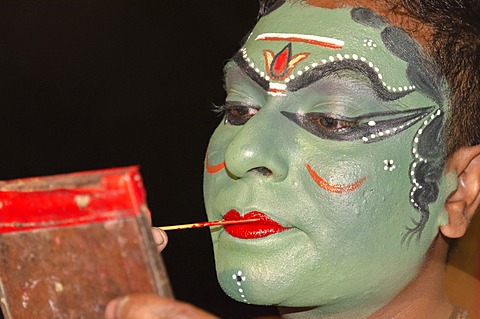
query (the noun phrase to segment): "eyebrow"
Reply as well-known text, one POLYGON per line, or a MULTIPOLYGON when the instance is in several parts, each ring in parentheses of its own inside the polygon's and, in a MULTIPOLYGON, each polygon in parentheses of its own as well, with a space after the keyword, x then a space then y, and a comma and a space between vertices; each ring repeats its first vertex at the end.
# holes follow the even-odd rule
MULTIPOLYGON (((352 71, 364 76, 369 80, 376 95, 381 99, 387 101, 394 101, 416 91, 415 89, 392 92, 387 89, 380 80, 377 73, 367 63, 360 60, 346 59, 320 65, 303 72, 303 74, 298 76, 294 79, 289 81, 286 85, 289 92, 294 92, 311 85, 326 77, 341 71, 352 71)), ((262 87, 265 91, 269 91, 270 82, 264 78, 245 60, 239 51, 232 59, 243 72, 246 75, 262 87)))
POLYGON ((236 53, 231 60, 237 65, 242 72, 255 82, 263 89, 266 91, 270 90, 269 89, 269 82, 265 79, 251 67, 245 59, 243 59, 241 52, 236 53))

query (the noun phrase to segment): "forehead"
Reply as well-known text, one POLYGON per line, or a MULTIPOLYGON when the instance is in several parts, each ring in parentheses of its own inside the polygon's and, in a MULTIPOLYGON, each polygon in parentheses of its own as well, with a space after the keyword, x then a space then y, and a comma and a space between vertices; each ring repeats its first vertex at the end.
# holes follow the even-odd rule
POLYGON ((303 76, 305 72, 322 65, 334 65, 346 60, 355 61, 355 65, 364 65, 376 78, 385 89, 394 93, 415 91, 415 85, 408 79, 407 72, 408 62, 406 58, 409 54, 415 58, 418 47, 407 35, 397 28, 391 27, 379 16, 367 9, 361 8, 345 8, 329 9, 310 6, 299 3, 287 3, 260 19, 241 51, 243 59, 249 67, 271 86, 282 88, 289 82, 303 76), (408 46, 400 47, 404 44, 408 46))

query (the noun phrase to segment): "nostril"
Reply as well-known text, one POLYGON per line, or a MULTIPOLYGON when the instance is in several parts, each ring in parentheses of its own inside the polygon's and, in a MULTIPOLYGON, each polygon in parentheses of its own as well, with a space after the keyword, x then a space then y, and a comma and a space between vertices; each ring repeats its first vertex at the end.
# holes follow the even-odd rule
POLYGON ((265 167, 257 167, 249 170, 248 172, 250 172, 265 176, 271 176, 273 174, 271 170, 265 167))

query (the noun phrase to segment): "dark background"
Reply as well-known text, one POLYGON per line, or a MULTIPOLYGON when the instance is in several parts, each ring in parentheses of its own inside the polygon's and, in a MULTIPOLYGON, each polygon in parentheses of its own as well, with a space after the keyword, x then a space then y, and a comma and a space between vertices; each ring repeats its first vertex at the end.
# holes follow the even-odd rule
MULTIPOLYGON (((209 110, 213 103, 223 103, 222 68, 225 62, 239 47, 242 39, 254 24, 258 5, 255 0, 196 0, 178 1, 169 0, 105 2, 79 1, 66 4, 42 1, 0 3, 0 18, 0 180, 137 164, 141 166, 155 225, 177 224, 205 220, 202 195, 203 160, 209 136, 221 119, 209 110)), ((226 297, 217 284, 208 229, 170 232, 170 242, 163 254, 177 298, 193 303, 224 318, 250 318, 256 315, 274 313, 272 309, 239 304, 226 297)))

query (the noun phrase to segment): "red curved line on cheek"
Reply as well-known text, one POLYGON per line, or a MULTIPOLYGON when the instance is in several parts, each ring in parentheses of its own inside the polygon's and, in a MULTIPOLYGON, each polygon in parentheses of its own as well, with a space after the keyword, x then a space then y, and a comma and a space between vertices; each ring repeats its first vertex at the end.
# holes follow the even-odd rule
POLYGON ((215 174, 225 168, 225 162, 222 162, 216 165, 210 165, 209 161, 208 160, 208 155, 206 155, 205 161, 205 165, 207 173, 211 174, 215 174))
POLYGON ((342 194, 348 192, 354 191, 361 186, 368 177, 364 177, 355 182, 351 184, 331 184, 326 181, 317 174, 315 170, 313 170, 309 164, 306 164, 306 167, 311 177, 317 185, 328 192, 342 194))

